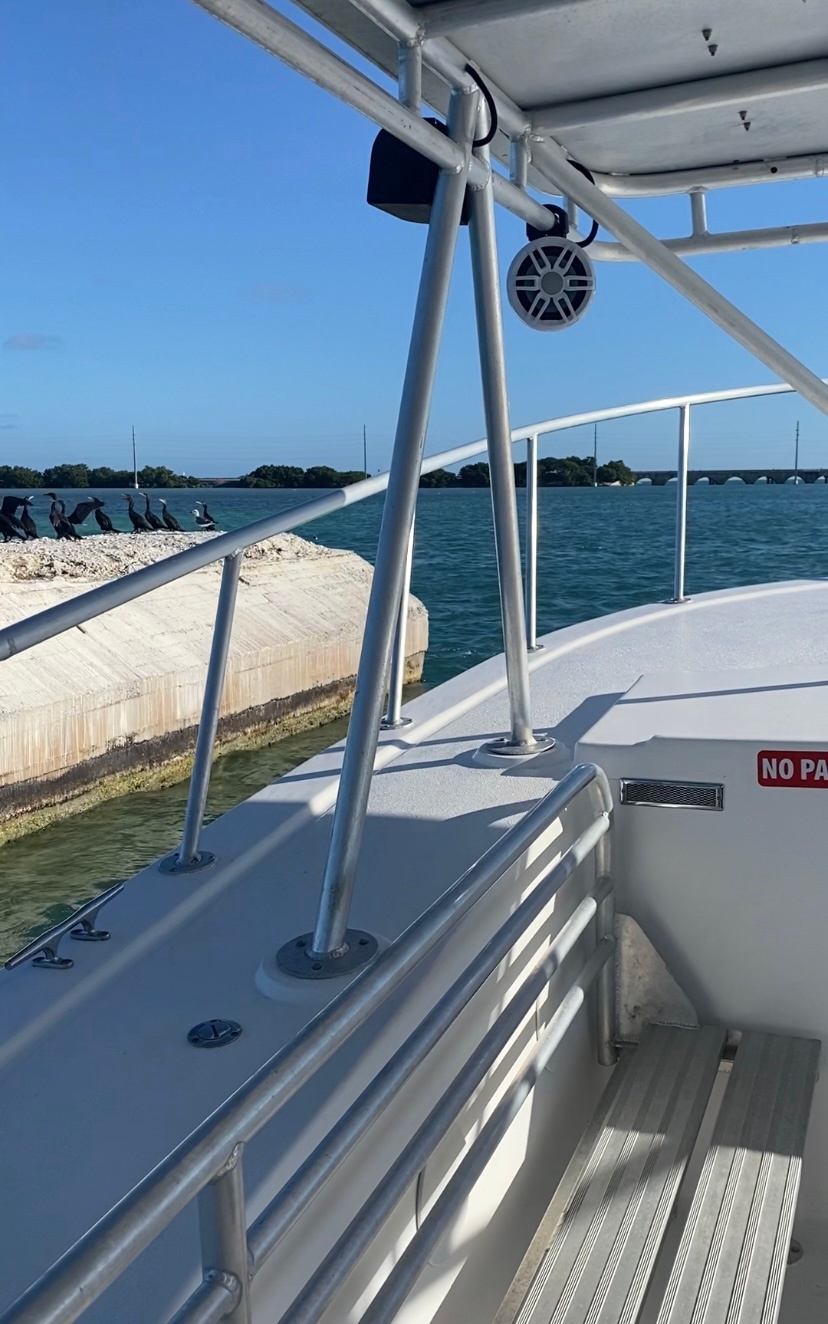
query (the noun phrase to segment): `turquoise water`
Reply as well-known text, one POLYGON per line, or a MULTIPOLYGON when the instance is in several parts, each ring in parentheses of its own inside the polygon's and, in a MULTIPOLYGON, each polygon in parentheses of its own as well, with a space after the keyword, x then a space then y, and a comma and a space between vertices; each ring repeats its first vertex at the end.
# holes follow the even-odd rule
MULTIPOLYGON (((620 489, 542 489, 539 494, 538 625, 541 633, 613 611, 668 597, 672 588, 675 513, 674 487, 620 489)), ((11 952, 26 936, 66 913, 64 909, 129 875, 177 843, 186 795, 186 783, 169 789, 133 793, 0 848, 0 952, 11 952)), ((688 593, 778 579, 820 577, 828 573, 828 485, 749 486, 691 487, 688 499, 687 584, 688 593)), ((421 491, 413 574, 413 589, 429 608, 431 641, 424 680, 433 686, 501 650, 499 609, 488 490, 421 491)), ((341 721, 261 750, 225 755, 214 768, 208 811, 212 818, 341 736, 346 724, 341 721)), ((295 531, 327 545, 349 548, 373 560, 383 502, 379 496, 295 531)), ((220 527, 230 529, 312 499, 314 492, 226 489, 207 499, 220 527)), ((195 495, 178 490, 166 495, 185 528, 195 495)))

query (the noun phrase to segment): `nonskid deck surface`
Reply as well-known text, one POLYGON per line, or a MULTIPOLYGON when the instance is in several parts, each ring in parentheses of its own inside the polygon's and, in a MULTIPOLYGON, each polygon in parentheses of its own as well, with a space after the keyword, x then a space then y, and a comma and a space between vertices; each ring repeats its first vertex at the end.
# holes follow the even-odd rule
POLYGON ((586 1130, 496 1318, 497 1324, 624 1324, 639 1320, 660 1254, 672 1265, 668 1282, 646 1302, 657 1314, 657 1324, 775 1324, 785 1279, 805 1141, 821 1046, 818 1041, 748 1031, 737 1046, 710 1142, 702 1145, 703 1168, 687 1182, 694 1195, 677 1247, 663 1248, 679 1191, 714 1088, 726 1037, 724 1029, 648 1026, 638 1047, 622 1049, 621 1061, 586 1130))
MULTIPOLYGON (((74 969, 68 972, 21 969, 3 976, 0 1078, 4 1109, 1 1161, 5 1196, 15 1209, 0 1250, 3 1307, 307 1021, 336 990, 330 985, 279 985, 265 967, 283 942, 311 927, 325 855, 339 753, 332 749, 259 793, 207 829, 204 844, 218 859, 205 873, 173 879, 147 868, 106 911, 113 941, 102 946, 73 944, 74 969), (215 1015, 239 1020, 245 1032, 231 1049, 203 1054, 187 1044, 188 1028, 215 1015)), ((566 772, 577 737, 645 671, 823 662, 828 631, 828 584, 806 582, 707 595, 680 607, 655 605, 570 628, 547 638, 545 650, 532 656, 533 714, 538 729, 552 729, 559 743, 552 753, 512 767, 484 767, 473 757, 483 741, 503 732, 506 714, 502 658, 494 659, 416 700, 408 709, 413 726, 382 738, 382 770, 375 780, 352 916, 354 924, 391 939, 566 772)), ((358 1088, 346 1068, 360 1062, 360 1076, 381 1052, 358 1033, 337 1066, 337 1091, 328 1067, 320 1077, 319 1134, 358 1088)), ((281 1161, 285 1178, 296 1164, 292 1147, 307 1122, 293 1102, 283 1113, 276 1150, 258 1142, 263 1165, 281 1161)), ((88 1318, 114 1319, 117 1286, 88 1318)), ((169 1290, 156 1282, 148 1319, 169 1304, 169 1290)), ((257 1200, 253 1176, 248 1197, 257 1200)))

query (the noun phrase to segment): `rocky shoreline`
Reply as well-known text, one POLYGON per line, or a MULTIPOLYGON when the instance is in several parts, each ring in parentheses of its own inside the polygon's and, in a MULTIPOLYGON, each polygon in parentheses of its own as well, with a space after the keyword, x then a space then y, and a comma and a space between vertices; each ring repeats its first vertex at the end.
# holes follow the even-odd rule
MULTIPOLYGON (((80 541, 46 538, 0 543, 0 582, 20 582, 35 580, 79 580, 94 582, 110 580, 216 538, 217 532, 163 532, 136 535, 106 534, 84 537, 80 541)), ((246 563, 277 566, 280 562, 335 557, 346 554, 285 532, 245 550, 246 563)))

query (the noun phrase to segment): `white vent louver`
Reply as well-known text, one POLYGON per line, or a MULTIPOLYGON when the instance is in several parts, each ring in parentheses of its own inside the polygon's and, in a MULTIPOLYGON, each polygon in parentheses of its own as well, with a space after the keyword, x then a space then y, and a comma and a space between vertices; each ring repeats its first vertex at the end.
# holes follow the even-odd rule
POLYGON ((622 804, 642 806, 646 805, 676 808, 719 810, 724 809, 724 786, 720 783, 665 781, 650 779, 631 779, 621 778, 620 783, 620 799, 622 804))

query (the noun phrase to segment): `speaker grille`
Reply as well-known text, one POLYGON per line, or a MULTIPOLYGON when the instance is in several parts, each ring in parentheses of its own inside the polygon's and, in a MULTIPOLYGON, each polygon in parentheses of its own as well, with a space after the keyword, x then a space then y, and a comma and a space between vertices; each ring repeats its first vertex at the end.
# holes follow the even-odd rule
POLYGON ((721 811, 724 807, 724 784, 709 783, 628 779, 620 779, 620 799, 622 804, 629 805, 700 809, 721 811))

